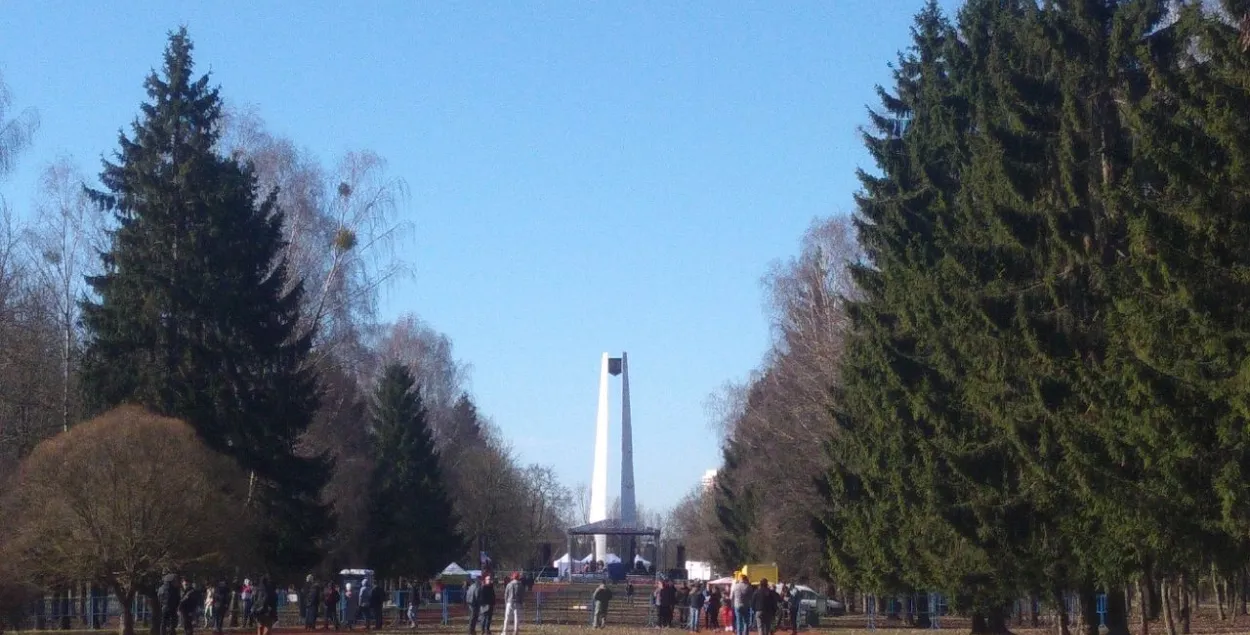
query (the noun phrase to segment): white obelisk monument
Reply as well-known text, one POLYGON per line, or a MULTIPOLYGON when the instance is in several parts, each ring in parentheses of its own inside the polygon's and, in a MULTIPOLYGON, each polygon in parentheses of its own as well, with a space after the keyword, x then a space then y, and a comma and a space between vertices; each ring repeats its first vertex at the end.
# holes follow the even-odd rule
MULTIPOLYGON (((631 528, 636 522, 636 506, 633 462, 632 429, 627 354, 623 352, 620 358, 612 358, 605 352, 602 356, 598 402, 589 519, 592 523, 607 519, 607 484, 609 417, 609 376, 622 375, 621 443, 620 522, 631 528)), ((606 560, 606 535, 596 535, 594 557, 596 561, 606 560)))
MULTIPOLYGON (((623 352, 621 358, 622 399, 621 434, 622 435, 620 495, 620 515, 622 524, 628 527, 633 527, 636 522, 636 510, 632 442, 632 429, 627 354, 623 352)), ((633 563, 629 561, 626 565, 632 567, 633 563)))
MULTIPOLYGON (((602 353, 601 366, 592 477, 590 499, 589 522, 596 522, 605 520, 607 516, 607 473, 608 467, 609 399, 609 353, 602 353)), ((606 555, 606 535, 596 535, 594 539, 595 547, 593 557, 594 561, 603 560, 606 555)))

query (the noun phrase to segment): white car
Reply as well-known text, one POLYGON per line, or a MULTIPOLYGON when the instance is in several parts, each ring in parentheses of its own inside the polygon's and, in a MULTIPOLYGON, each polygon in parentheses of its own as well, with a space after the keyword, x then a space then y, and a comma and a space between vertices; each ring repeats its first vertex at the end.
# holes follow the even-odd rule
MULTIPOLYGON (((823 597, 810 587, 802 585, 794 585, 793 592, 799 600, 801 605, 805 611, 818 611, 818 602, 823 597)), ((824 604, 823 611, 819 611, 822 614, 828 616, 835 616, 844 615, 846 611, 845 606, 840 602, 831 598, 824 598, 824 604)))

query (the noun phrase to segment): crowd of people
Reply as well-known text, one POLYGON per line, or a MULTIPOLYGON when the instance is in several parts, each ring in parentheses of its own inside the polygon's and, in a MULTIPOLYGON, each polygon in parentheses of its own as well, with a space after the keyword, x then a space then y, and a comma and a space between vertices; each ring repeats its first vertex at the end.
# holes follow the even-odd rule
MULTIPOLYGON (((495 582, 492 574, 487 574, 472 581, 465 593, 465 601, 469 610, 469 635, 492 635, 493 615, 497 602, 495 582)), ((507 635, 510 625, 512 635, 519 633, 526 588, 519 573, 513 572, 504 588, 504 623, 500 633, 507 635)))
MULTIPOLYGON (((797 635, 803 606, 793 586, 770 584, 766 578, 753 585, 745 575, 724 591, 718 586, 698 582, 677 584, 668 580, 657 582, 650 598, 657 628, 684 628, 689 631, 732 629, 736 635, 772 635, 787 628, 792 635, 797 635)), ((198 623, 220 635, 228 623, 257 628, 257 635, 269 635, 277 621, 280 592, 266 577, 254 585, 249 578, 237 586, 223 580, 199 586, 188 579, 168 574, 158 589, 160 635, 193 635, 198 623)), ((383 614, 387 593, 370 578, 362 578, 355 589, 352 583, 320 582, 310 574, 297 594, 300 618, 306 630, 352 628, 361 622, 366 630, 383 628, 383 614)), ((469 635, 495 635, 494 613, 498 603, 495 576, 488 574, 472 581, 465 591, 469 635)), ((504 622, 497 635, 518 635, 527 587, 519 573, 513 573, 503 587, 504 622)), ((593 628, 605 628, 614 592, 604 582, 591 594, 593 628)), ((420 592, 407 603, 408 626, 415 628, 420 592)), ((626 582, 626 599, 633 604, 634 584, 626 582)))
POLYGON ((171 574, 164 576, 156 594, 160 609, 159 622, 159 635, 177 635, 180 625, 185 635, 193 635, 197 623, 202 620, 205 628, 211 628, 216 635, 221 635, 226 625, 226 618, 233 611, 239 611, 232 622, 241 619, 243 627, 257 626, 257 635, 268 635, 277 620, 278 594, 276 587, 265 577, 255 587, 246 579, 237 590, 238 605, 235 605, 236 589, 224 579, 220 579, 214 584, 196 585, 190 579, 171 574))
POLYGON ((682 627, 691 632, 699 632, 703 627, 710 630, 733 629, 737 635, 747 635, 756 629, 760 635, 771 635, 787 626, 792 634, 797 633, 802 606, 793 586, 773 585, 763 578, 753 586, 747 576, 743 576, 724 594, 718 586, 695 582, 692 586, 686 582, 679 587, 671 581, 658 581, 651 600, 656 612, 655 625, 660 628, 682 627), (675 614, 681 614, 680 621, 675 623, 675 614))

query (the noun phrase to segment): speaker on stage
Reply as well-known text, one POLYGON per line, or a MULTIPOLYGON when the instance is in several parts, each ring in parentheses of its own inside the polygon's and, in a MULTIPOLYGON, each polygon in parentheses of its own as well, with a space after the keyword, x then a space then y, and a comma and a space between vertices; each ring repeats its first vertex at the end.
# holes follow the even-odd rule
POLYGON ((678 544, 676 547, 676 560, 675 564, 679 567, 685 567, 686 555, 686 550, 684 544, 678 544))
POLYGON ((552 545, 549 543, 541 543, 541 567, 548 567, 553 560, 552 557, 552 545))

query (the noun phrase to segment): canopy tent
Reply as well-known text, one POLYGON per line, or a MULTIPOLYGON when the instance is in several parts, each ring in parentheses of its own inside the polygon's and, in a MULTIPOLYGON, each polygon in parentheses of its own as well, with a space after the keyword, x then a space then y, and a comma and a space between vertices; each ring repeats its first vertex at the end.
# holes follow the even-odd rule
POLYGON ((651 567, 651 562, 643 558, 640 554, 636 554, 634 558, 634 563, 636 567, 639 563, 644 567, 651 567))
MULTIPOLYGON (((570 554, 566 553, 552 563, 552 567, 558 568, 563 566, 567 566, 570 562, 570 554)), ((593 558, 593 554, 587 554, 587 555, 577 560, 577 562, 585 564, 591 562, 593 558)))
POLYGON ((707 582, 708 585, 713 586, 730 586, 736 581, 732 576, 728 576, 707 582))
POLYGON ((605 556, 604 564, 613 564, 620 563, 623 561, 615 554, 610 553, 605 556))
POLYGON ((446 567, 437 577, 437 578, 445 583, 456 584, 462 583, 471 578, 471 573, 454 562, 446 567))

